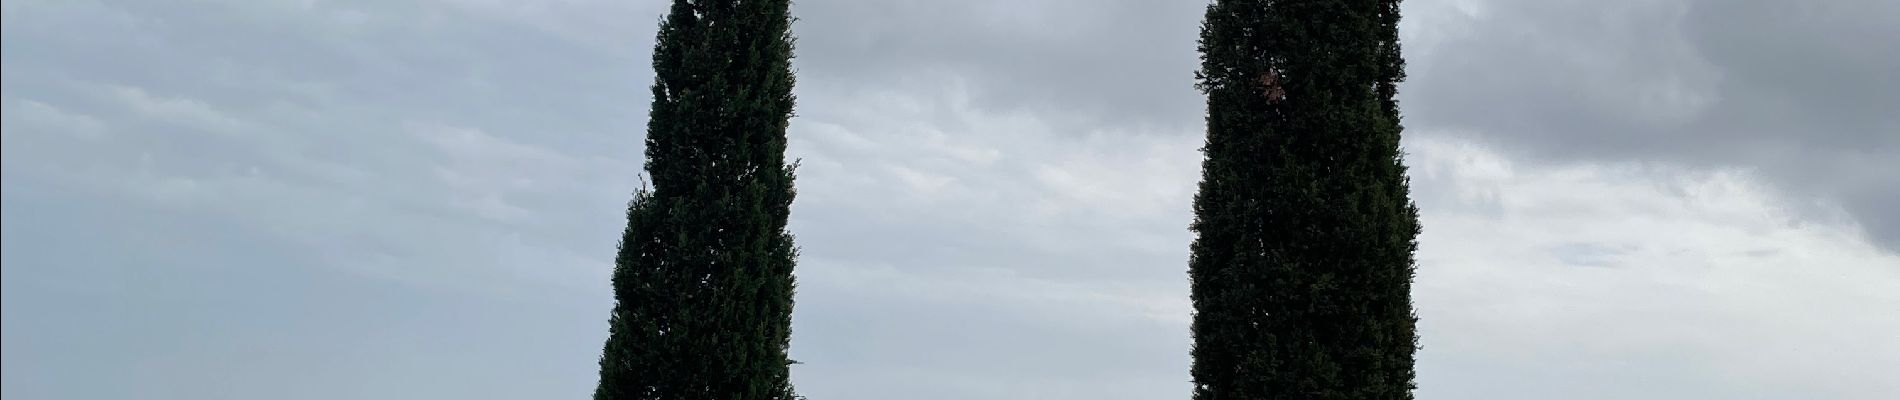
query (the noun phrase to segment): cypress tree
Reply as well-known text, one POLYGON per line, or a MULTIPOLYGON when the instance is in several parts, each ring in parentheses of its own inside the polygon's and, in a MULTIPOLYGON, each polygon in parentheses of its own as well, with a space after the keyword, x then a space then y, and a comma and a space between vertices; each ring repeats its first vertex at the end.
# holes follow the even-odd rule
POLYGON ((1199 45, 1202 58, 1197 87, 1207 96, 1207 133, 1202 181, 1193 205, 1196 213, 1189 271, 1195 316, 1192 325, 1194 398, 1200 400, 1293 399, 1411 399, 1414 385, 1415 317, 1410 298, 1418 224, 1400 157, 1396 85, 1404 76, 1397 38, 1398 0, 1216 0, 1207 8, 1199 45))
POLYGON ((789 0, 675 0, 660 27, 653 55, 655 78, 646 142, 646 170, 652 186, 637 192, 631 202, 611 281, 616 299, 600 364, 600 379, 594 398, 600 400, 668 399, 792 400, 788 357, 795 249, 786 227, 793 194, 792 166, 785 163, 786 128, 793 109, 789 0))

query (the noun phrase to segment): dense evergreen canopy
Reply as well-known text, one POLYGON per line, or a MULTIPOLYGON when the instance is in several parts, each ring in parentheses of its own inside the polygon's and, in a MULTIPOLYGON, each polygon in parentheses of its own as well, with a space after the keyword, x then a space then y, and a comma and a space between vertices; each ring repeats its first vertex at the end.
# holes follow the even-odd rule
POLYGON ((788 0, 676 0, 661 26, 652 59, 656 78, 646 141, 646 168, 653 187, 634 195, 611 281, 616 297, 609 334, 600 363, 600 381, 594 397, 600 400, 666 399, 791 400, 788 354, 795 250, 786 227, 793 192, 791 167, 784 162, 786 128, 793 106, 788 0))
POLYGON ((1414 380, 1415 318, 1410 298, 1417 220, 1399 154, 1400 125, 1394 94, 1404 70, 1397 41, 1398 0, 1217 0, 1207 8, 1200 44, 1203 64, 1197 78, 1208 107, 1203 179, 1194 204, 1196 215, 1190 270, 1194 318, 1193 376, 1196 400, 1293 399, 1410 399, 1414 380))

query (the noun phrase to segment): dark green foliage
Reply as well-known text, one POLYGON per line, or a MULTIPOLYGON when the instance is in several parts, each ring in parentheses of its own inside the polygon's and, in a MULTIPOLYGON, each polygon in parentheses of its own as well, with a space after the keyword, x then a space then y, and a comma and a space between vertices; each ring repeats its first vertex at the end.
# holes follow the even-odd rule
POLYGON ((1415 319, 1410 298, 1418 224, 1399 154, 1400 125, 1394 95, 1404 71, 1397 41, 1398 0, 1216 0, 1207 10, 1200 44, 1203 60, 1198 86, 1209 98, 1203 179, 1194 206, 1197 215, 1190 271, 1195 316, 1192 376, 1197 400, 1298 399, 1410 399, 1414 381, 1415 319))
POLYGON ((601 360, 600 382, 594 397, 603 400, 657 399, 784 400, 794 398, 789 381, 789 344, 795 250, 786 226, 793 195, 793 169, 784 162, 785 131, 793 106, 788 0, 677 0, 661 26, 654 52, 655 83, 646 146, 646 167, 653 189, 639 191, 631 202, 612 281, 617 302, 601 360))

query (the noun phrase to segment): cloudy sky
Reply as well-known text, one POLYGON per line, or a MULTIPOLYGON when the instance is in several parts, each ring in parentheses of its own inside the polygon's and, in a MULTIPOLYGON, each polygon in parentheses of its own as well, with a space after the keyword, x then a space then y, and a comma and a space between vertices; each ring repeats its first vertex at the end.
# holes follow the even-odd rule
MULTIPOLYGON (((639 181, 651 45, 663 1, 3 0, 3 211, 4 397, 27 399, 582 399, 591 393, 611 299, 607 278, 628 195, 639 181)), ((1889 399, 1900 386, 1900 210, 1900 3, 1889 0, 1407 0, 1402 35, 1411 73, 1401 96, 1414 194, 1424 216, 1415 297, 1421 319, 1419 399, 1889 399)), ((1188 395, 1187 228, 1200 160, 1202 98, 1191 88, 1201 2, 1168 0, 805 0, 797 3, 799 116, 791 123, 791 153, 802 160, 792 227, 802 248, 793 347, 795 386, 811 399, 1185 399, 1188 395)))

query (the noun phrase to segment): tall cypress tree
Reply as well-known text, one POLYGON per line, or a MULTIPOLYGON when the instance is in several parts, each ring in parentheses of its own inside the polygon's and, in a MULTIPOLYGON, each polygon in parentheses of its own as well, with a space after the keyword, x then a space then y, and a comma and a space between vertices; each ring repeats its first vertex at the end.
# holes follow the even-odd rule
POLYGON ((793 195, 793 169, 784 161, 785 131, 793 108, 789 0, 675 0, 660 28, 653 56, 655 79, 646 143, 646 170, 653 186, 636 193, 630 204, 612 279, 616 300, 600 365, 600 379, 595 400, 668 399, 791 400, 788 357, 795 249, 786 227, 793 195))
POLYGON ((1207 9, 1199 47, 1203 58, 1197 85, 1207 96, 1207 133, 1202 183, 1194 203, 1196 215, 1190 270, 1194 318, 1193 376, 1196 400, 1297 399, 1410 399, 1414 385, 1415 317, 1410 298, 1418 224, 1399 154, 1400 124, 1394 96, 1404 71, 1397 41, 1398 0, 1215 0, 1207 9))

